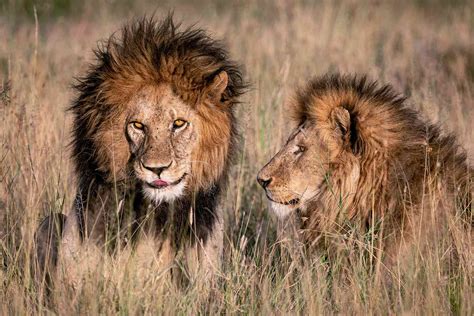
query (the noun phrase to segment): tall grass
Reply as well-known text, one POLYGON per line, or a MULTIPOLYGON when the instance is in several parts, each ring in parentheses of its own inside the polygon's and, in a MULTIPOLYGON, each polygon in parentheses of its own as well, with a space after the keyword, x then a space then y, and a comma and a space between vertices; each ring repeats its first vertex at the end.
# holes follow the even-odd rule
MULTIPOLYGON (((35 1, 7 2, 0 5, 0 108, 0 308, 0 314, 27 314, 40 312, 105 314, 170 313, 194 313, 199 312, 261 314, 286 313, 371 313, 472 314, 474 301, 472 272, 472 234, 453 230, 454 240, 463 245, 467 261, 458 263, 452 272, 446 272, 442 265, 449 240, 440 238, 440 244, 424 254, 412 254, 402 272, 391 276, 391 287, 372 271, 364 253, 355 251, 351 242, 343 243, 331 265, 325 257, 306 257, 297 241, 279 232, 291 230, 271 217, 264 195, 255 182, 256 173, 276 151, 288 133, 287 118, 282 105, 295 86, 306 81, 310 76, 332 71, 367 73, 373 78, 392 83, 397 89, 410 97, 409 102, 430 120, 440 122, 445 129, 456 133, 472 159, 474 151, 474 134, 471 124, 474 117, 474 21, 472 1, 459 1, 446 7, 442 1, 418 1, 413 4, 381 1, 255 1, 214 1, 200 4, 188 1, 154 3, 143 1, 133 4, 121 1, 97 4, 91 1, 77 7, 68 1, 48 1, 54 7, 56 2, 62 5, 56 10, 35 6, 35 1), (225 200, 226 228, 224 261, 218 284, 209 297, 193 286, 183 292, 151 268, 145 271, 136 268, 137 258, 126 250, 115 258, 103 258, 107 273, 90 274, 80 292, 58 286, 51 294, 49 303, 41 299, 43 292, 35 286, 30 274, 33 235, 40 219, 51 212, 69 212, 76 187, 68 149, 71 118, 65 111, 72 98, 71 84, 92 58, 91 48, 114 31, 129 18, 151 12, 161 17, 171 8, 186 26, 195 23, 209 30, 216 37, 225 39, 233 56, 245 66, 247 75, 253 86, 238 111, 243 137, 243 149, 233 169, 225 200), (349 258, 352 265, 337 264, 349 258)), ((366 253, 373 253, 368 242, 366 253)))

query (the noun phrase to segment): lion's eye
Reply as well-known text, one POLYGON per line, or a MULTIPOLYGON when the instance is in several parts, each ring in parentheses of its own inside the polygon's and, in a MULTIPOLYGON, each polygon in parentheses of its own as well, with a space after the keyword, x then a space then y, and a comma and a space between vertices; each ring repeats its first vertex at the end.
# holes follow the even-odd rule
POLYGON ((173 123, 173 127, 174 129, 178 129, 186 125, 187 122, 185 120, 181 119, 176 119, 173 123))
POLYGON ((299 145, 298 145, 296 150, 294 152, 295 155, 300 154, 306 151, 306 147, 299 145))
POLYGON ((138 122, 133 122, 132 124, 134 128, 141 130, 145 129, 144 128, 144 125, 142 123, 138 122))

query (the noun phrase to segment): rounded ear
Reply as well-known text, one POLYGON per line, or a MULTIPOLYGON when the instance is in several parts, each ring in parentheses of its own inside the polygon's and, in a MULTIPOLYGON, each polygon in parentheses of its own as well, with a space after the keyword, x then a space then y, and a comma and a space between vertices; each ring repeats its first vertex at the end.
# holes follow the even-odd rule
POLYGON ((353 114, 351 115, 348 110, 342 107, 337 107, 332 110, 330 117, 331 123, 334 129, 342 141, 344 146, 349 149, 355 154, 361 154, 361 148, 363 141, 361 135, 358 131, 357 121, 357 117, 353 114))
POLYGON ((221 99, 224 92, 227 87, 228 83, 228 76, 227 72, 223 71, 219 72, 214 78, 212 82, 208 87, 207 93, 207 97, 206 95, 208 101, 214 104, 218 103, 221 99))
POLYGON ((333 127, 340 133, 341 137, 345 138, 346 134, 348 134, 350 129, 350 115, 348 111, 344 108, 342 107, 337 107, 332 110, 331 115, 331 119, 333 127))
POLYGON ((341 139, 345 146, 353 147, 351 143, 354 138, 355 140, 355 136, 350 134, 355 132, 351 126, 351 118, 350 114, 348 110, 342 107, 337 107, 332 110, 330 118, 333 128, 341 139))

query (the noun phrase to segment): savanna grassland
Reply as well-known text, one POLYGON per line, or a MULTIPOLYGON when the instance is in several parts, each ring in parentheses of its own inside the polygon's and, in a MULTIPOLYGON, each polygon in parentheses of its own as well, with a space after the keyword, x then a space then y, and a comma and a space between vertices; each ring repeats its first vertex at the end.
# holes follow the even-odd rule
MULTIPOLYGON (((390 274, 390 285, 368 267, 372 250, 367 243, 368 258, 350 248, 351 243, 341 244, 340 256, 352 258, 350 266, 328 264, 326 257, 306 258, 297 243, 277 233, 282 225, 269 212, 265 196, 255 181, 257 172, 277 150, 289 132, 284 103, 295 87, 312 76, 334 71, 368 74, 370 78, 389 83, 409 97, 409 103, 429 120, 440 123, 444 129, 455 133, 467 152, 472 166, 474 155, 474 3, 470 1, 328 1, 129 1, 75 2, 67 0, 2 0, 0 4, 0 314, 56 313, 61 314, 176 314, 216 313, 233 314, 367 314, 451 314, 472 315, 474 308, 472 247, 464 247, 463 259, 445 266, 444 247, 434 245, 428 253, 411 253, 410 266, 390 274), (243 65, 251 87, 237 110, 242 138, 242 150, 232 170, 224 205, 226 230, 224 260, 218 284, 209 296, 191 285, 185 290, 178 289, 160 274, 134 269, 134 256, 103 259, 112 268, 99 277, 85 278, 82 291, 60 288, 54 289, 46 300, 44 291, 36 286, 31 276, 31 257, 35 230, 42 218, 52 212, 69 212, 76 189, 69 150, 71 116, 66 110, 74 95, 71 86, 93 58, 92 49, 130 19, 153 13, 159 18, 171 11, 186 26, 195 25, 207 29, 213 36, 224 40, 233 58, 243 65)), ((472 232, 452 229, 455 243, 472 245, 472 232)))

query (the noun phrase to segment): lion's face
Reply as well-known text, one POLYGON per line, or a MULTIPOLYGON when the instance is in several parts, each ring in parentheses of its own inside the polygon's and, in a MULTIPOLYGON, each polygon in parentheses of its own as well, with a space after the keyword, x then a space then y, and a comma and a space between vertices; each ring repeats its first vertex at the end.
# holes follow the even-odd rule
POLYGON ((227 100, 221 100, 228 83, 228 76, 223 70, 211 81, 198 99, 192 102, 175 92, 175 86, 170 82, 131 84, 126 81, 118 83, 112 82, 104 88, 102 97, 106 100, 107 108, 95 115, 96 120, 102 120, 97 130, 93 132, 93 142, 95 146, 94 157, 98 170, 105 174, 109 183, 118 182, 127 179, 135 179, 142 183, 146 196, 155 202, 166 201, 170 202, 186 193, 208 188, 219 179, 226 166, 232 136, 232 112, 227 100))
POLYGON ((303 209, 311 201, 317 198, 319 192, 326 179, 330 163, 334 156, 332 153, 334 145, 331 139, 324 139, 316 125, 306 122, 293 131, 286 143, 281 149, 260 171, 257 178, 259 183, 263 187, 275 213, 282 218, 287 216, 298 208, 303 209))
POLYGON ((191 158, 198 134, 195 111, 174 94, 168 84, 157 87, 145 87, 131 100, 125 124, 125 132, 129 146, 134 174, 138 180, 142 182, 143 189, 147 197, 157 202, 164 200, 171 201, 183 194, 189 181, 191 170, 191 158))

